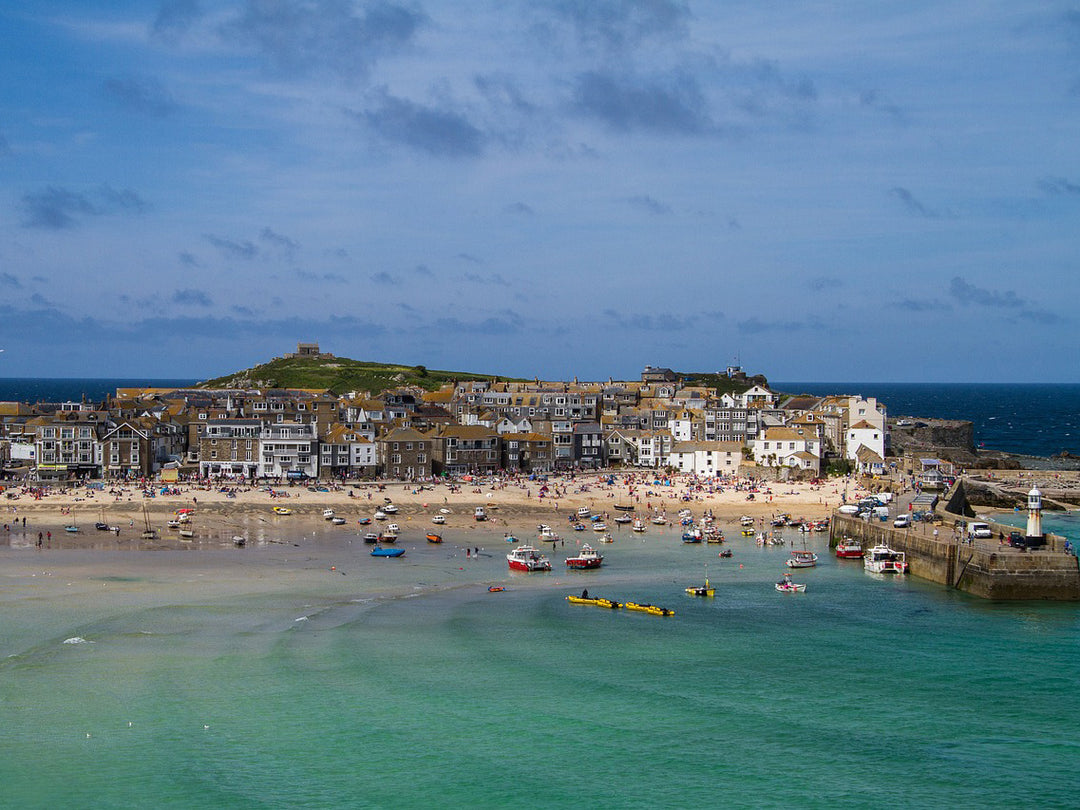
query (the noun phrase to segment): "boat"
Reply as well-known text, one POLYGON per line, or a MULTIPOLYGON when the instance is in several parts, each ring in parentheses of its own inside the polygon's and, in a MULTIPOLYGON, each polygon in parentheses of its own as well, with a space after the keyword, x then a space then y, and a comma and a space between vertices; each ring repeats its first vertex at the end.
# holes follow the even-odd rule
POLYGON ((338 516, 333 516, 329 521, 334 525, 343 525, 347 522, 345 518, 338 516))
POLYGON ((477 506, 474 511, 474 519, 479 522, 487 520, 487 516, 483 506, 477 506))
POLYGON ((151 539, 155 539, 157 536, 156 530, 151 526, 147 506, 144 500, 143 504, 144 522, 144 529, 141 535, 142 539, 150 540, 151 539))
POLYGON ((634 519, 632 529, 635 532, 646 532, 646 525, 642 520, 638 519, 634 519))
POLYGON ((718 556, 724 558, 729 558, 733 556, 733 551, 730 549, 724 549, 718 553, 718 556))
POLYGON ((376 546, 371 552, 371 556, 382 557, 400 557, 404 555, 405 551, 403 548, 384 548, 376 546))
POLYGON ((614 543, 613 539, 610 534, 605 534, 599 538, 599 542, 604 543, 614 543))
POLYGON ((864 553, 864 570, 875 573, 908 573, 908 566, 904 552, 894 550, 884 544, 878 544, 864 553))
POLYGON ((440 514, 435 514, 437 515, 432 516, 432 522, 436 524, 445 524, 446 520, 444 515, 440 514))
POLYGON ((278 515, 291 515, 292 511, 289 507, 279 506, 273 506, 273 512, 278 515))
POLYGON ((179 534, 181 538, 186 539, 192 539, 194 536, 194 531, 190 525, 183 525, 179 530, 179 534))
POLYGON ((395 514, 399 511, 397 506, 392 503, 387 503, 382 507, 382 511, 388 514, 395 514))
POLYGON ((363 535, 363 542, 369 544, 378 542, 380 539, 380 535, 376 533, 372 532, 368 532, 363 535))
POLYGON ((386 520, 388 517, 387 513, 380 509, 378 509, 374 514, 374 520, 386 520))
POLYGON ((607 530, 607 526, 602 522, 597 522, 592 524, 592 530, 595 532, 604 532, 607 530))
POLYGON ((753 528, 745 528, 741 530, 741 535, 745 537, 752 537, 756 534, 753 528))
POLYGON ((437 544, 442 542, 442 536, 434 532, 429 532, 426 536, 427 542, 437 544))
POLYGON ((179 528, 181 525, 181 521, 174 517, 167 520, 166 524, 167 528, 179 528))
POLYGON ((849 537, 846 537, 838 542, 835 551, 837 558, 862 558, 864 554, 863 547, 859 541, 849 537))
POLYGON ((577 522, 577 523, 572 524, 571 528, 575 531, 585 531, 585 526, 581 523, 577 522))
POLYGON ((805 550, 792 550, 790 558, 784 562, 789 568, 807 568, 816 566, 817 555, 810 551, 805 550))
POLYGON ((539 528, 539 537, 541 542, 554 542, 561 539, 557 533, 549 526, 545 524, 541 524, 539 528))
POLYGON ((704 585, 700 586, 690 586, 685 589, 686 593, 693 596, 708 597, 713 597, 715 593, 715 588, 710 584, 707 573, 707 568, 706 566, 704 585))
POLYGON ((624 512, 632 512, 635 510, 635 506, 631 504, 631 505, 616 504, 613 508, 617 511, 624 512))
POLYGON ((615 523, 622 524, 630 523, 634 520, 631 516, 624 514, 620 514, 615 517, 614 520, 615 523))
POLYGON ((572 604, 590 605, 612 609, 617 609, 622 607, 622 603, 602 597, 598 597, 576 596, 570 595, 565 598, 572 604))
POLYGON ((654 615, 665 616, 669 616, 674 615, 674 610, 669 609, 645 603, 626 602, 625 607, 629 610, 644 612, 654 615))
POLYGON ((387 525, 386 530, 389 533, 395 534, 399 533, 400 529, 399 525, 395 523, 391 523, 387 525))
POLYGON ((707 543, 714 544, 724 544, 725 538, 723 531, 718 529, 711 529, 705 532, 705 539, 707 543))
POLYGON ((667 521, 666 517, 659 515, 655 515, 650 521, 655 525, 666 525, 667 521))
POLYGON ((372 521, 371 522, 371 518, 364 517, 357 520, 359 525, 370 525, 372 521))
POLYGON ((509 567, 512 570, 531 572, 540 571, 551 571, 551 565, 547 557, 539 553, 536 548, 528 545, 521 545, 506 555, 509 567))
POLYGON ((751 516, 743 515, 740 519, 740 524, 745 527, 746 526, 753 526, 754 520, 751 516))
POLYGON ((582 506, 577 509, 577 515, 580 517, 588 517, 591 515, 591 511, 589 507, 582 506))
POLYGON ((685 543, 701 543, 703 539, 703 532, 698 528, 690 528, 682 534, 682 541, 685 543))
POLYGON ((329 508, 323 510, 322 514, 324 519, 328 521, 332 519, 335 515, 334 510, 329 508))
POLYGON ((488 592, 491 593, 502 592, 507 589, 503 586, 493 586, 488 586, 488 592))
POLYGON ((603 556, 588 544, 584 544, 577 556, 571 557, 567 557, 565 562, 568 568, 577 570, 592 569, 600 567, 603 561, 603 556))
POLYGON ((775 589, 780 592, 787 593, 800 593, 805 591, 807 586, 804 584, 796 584, 791 581, 790 574, 785 573, 782 579, 775 584, 775 589))

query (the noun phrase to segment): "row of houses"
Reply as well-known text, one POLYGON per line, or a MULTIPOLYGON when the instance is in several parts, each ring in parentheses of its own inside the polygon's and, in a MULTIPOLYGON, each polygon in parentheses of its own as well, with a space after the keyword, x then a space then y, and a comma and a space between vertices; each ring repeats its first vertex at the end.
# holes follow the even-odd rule
POLYGON ((0 403, 0 447, 6 471, 30 471, 38 478, 127 478, 151 476, 166 468, 225 478, 350 478, 379 476, 411 480, 446 474, 488 473, 500 470, 531 472, 607 467, 672 468, 704 475, 731 473, 744 464, 816 476, 829 458, 846 458, 865 472, 882 471, 885 457, 885 408, 874 400, 855 396, 783 397, 758 384, 736 395, 684 384, 668 370, 647 367, 640 380, 602 383, 464 381, 430 393, 418 388, 393 389, 377 395, 296 389, 241 390, 121 389, 103 403, 0 403))

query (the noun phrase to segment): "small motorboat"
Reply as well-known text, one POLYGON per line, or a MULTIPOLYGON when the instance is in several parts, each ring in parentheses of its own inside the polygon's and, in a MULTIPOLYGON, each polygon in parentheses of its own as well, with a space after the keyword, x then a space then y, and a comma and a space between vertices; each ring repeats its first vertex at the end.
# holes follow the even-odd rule
POLYGON ((330 508, 325 508, 322 513, 323 518, 328 521, 333 519, 335 515, 334 510, 330 508))
POLYGON ((547 557, 539 553, 534 547, 527 545, 521 545, 506 555, 509 567, 512 570, 531 572, 551 570, 551 564, 547 557))
POLYGON ((571 557, 567 557, 565 561, 568 568, 578 570, 592 569, 600 567, 603 562, 603 556, 589 545, 584 544, 577 556, 571 557))
POLYGON ((590 508, 585 506, 577 508, 577 515, 581 517, 589 517, 591 513, 590 508))
POLYGON ((347 522, 345 518, 334 515, 329 521, 334 525, 343 525, 347 522))
POLYGON ((395 523, 389 523, 386 528, 387 533, 395 534, 399 533, 400 529, 399 525, 395 523))
POLYGON ((396 514, 399 510, 397 506, 392 503, 386 503, 381 509, 387 514, 396 514))
POLYGON ((387 513, 382 510, 383 509, 378 509, 374 514, 374 520, 386 520, 388 517, 387 513))
POLYGON ((474 509, 474 517, 475 521, 480 522, 487 520, 487 516, 484 507, 479 506, 474 509))
POLYGON ((194 530, 189 526, 184 526, 179 529, 179 534, 181 538, 188 539, 192 539, 194 536, 194 530))
POLYGON ((377 543, 380 539, 380 535, 376 533, 372 532, 368 532, 363 535, 363 542, 369 544, 373 543, 377 543))
POLYGON ((382 557, 400 557, 404 555, 405 551, 403 548, 384 548, 376 546, 371 552, 371 556, 382 557))
POLYGON ((898 573, 903 574, 908 572, 908 566, 905 552, 897 551, 883 544, 877 544, 864 554, 864 569, 873 573, 898 573))
POLYGON ((645 532, 647 527, 643 521, 639 519, 635 519, 633 523, 632 531, 640 533, 645 532))
POLYGON ((232 535, 232 541, 236 547, 244 547, 246 544, 246 537, 242 535, 232 535))
POLYGON ((734 555, 731 549, 724 549, 718 553, 718 556, 722 558, 730 558, 734 555))
POLYGON ((602 522, 594 522, 591 529, 595 532, 605 532, 607 529, 606 525, 602 522))
POLYGON ((371 518, 364 517, 359 519, 358 520, 358 525, 370 525, 372 521, 371 518))
POLYGON ((815 566, 818 559, 816 554, 810 551, 805 550, 793 550, 789 559, 784 562, 789 568, 807 568, 815 566))
POLYGON ((715 594, 715 589, 711 584, 706 573, 704 585, 700 586, 691 586, 686 588, 685 591, 689 595, 701 597, 713 597, 715 594))
POLYGON ((626 514, 619 514, 614 518, 614 522, 620 524, 625 524, 630 523, 633 521, 632 517, 626 514))
POLYGON ((792 583, 790 574, 785 573, 782 579, 775 584, 775 589, 780 592, 785 593, 800 593, 805 591, 807 586, 803 584, 792 583))
POLYGON ((273 512, 278 515, 292 515, 292 511, 289 507, 279 506, 273 507, 273 512))
POLYGON ((502 592, 507 589, 503 586, 488 586, 488 592, 491 593, 502 592))
POLYGON ((442 543, 442 536, 434 532, 429 532, 426 536, 427 542, 436 544, 442 543))
POLYGON ((446 520, 444 515, 440 514, 437 514, 432 517, 432 522, 436 524, 445 524, 446 520))

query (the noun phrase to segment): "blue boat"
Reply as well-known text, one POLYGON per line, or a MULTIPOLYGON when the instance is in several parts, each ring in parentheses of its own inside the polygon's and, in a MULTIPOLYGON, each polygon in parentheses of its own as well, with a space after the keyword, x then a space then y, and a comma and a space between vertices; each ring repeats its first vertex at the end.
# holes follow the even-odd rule
POLYGON ((382 557, 399 557, 405 554, 405 550, 401 548, 388 548, 376 547, 371 552, 371 556, 382 557))

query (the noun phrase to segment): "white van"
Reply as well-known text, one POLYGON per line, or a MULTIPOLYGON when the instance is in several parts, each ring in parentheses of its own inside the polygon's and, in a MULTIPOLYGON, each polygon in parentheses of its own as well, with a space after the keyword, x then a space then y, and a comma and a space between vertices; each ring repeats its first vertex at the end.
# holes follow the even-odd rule
POLYGON ((968 526, 969 537, 979 539, 987 539, 992 538, 993 533, 990 527, 987 523, 979 522, 971 522, 968 526))

